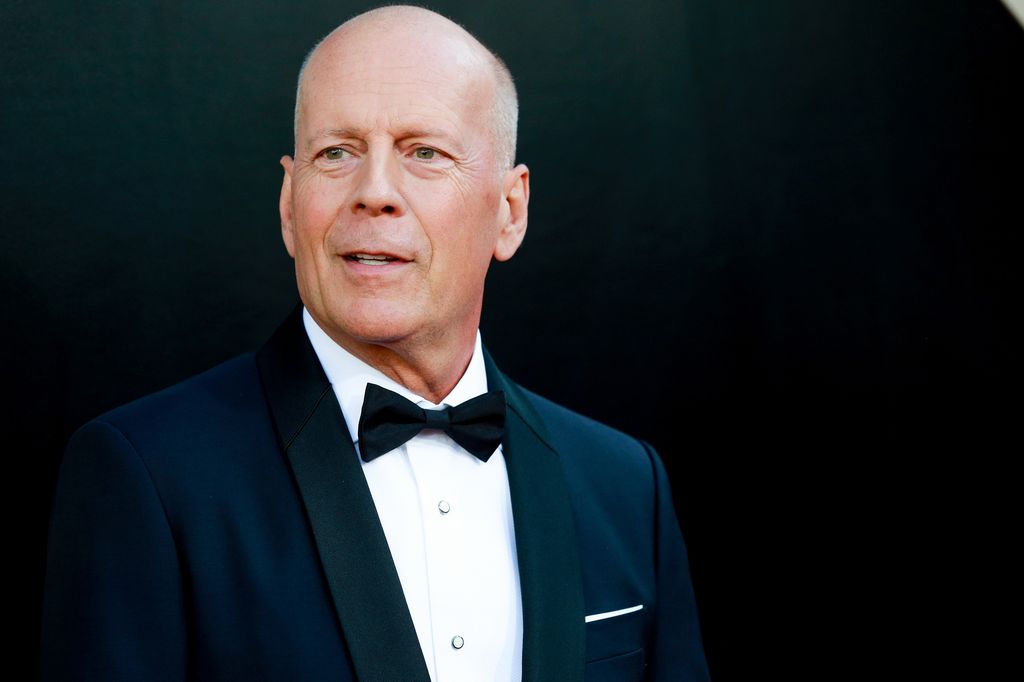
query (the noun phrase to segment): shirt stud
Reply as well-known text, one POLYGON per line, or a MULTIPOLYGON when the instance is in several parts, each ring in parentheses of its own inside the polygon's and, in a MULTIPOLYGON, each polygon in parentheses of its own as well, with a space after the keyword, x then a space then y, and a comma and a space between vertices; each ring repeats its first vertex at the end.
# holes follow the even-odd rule
POLYGON ((464 644, 464 640, 463 637, 457 635, 452 638, 451 642, 453 647, 457 650, 463 648, 464 644))

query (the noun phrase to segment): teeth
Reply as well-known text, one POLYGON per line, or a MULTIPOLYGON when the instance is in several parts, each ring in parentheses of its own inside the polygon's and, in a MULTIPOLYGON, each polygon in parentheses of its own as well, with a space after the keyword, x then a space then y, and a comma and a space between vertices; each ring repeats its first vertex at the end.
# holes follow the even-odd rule
POLYGON ((349 259, 362 264, 377 266, 385 265, 398 259, 394 257, 383 255, 377 255, 361 253, 356 253, 348 256, 349 259))

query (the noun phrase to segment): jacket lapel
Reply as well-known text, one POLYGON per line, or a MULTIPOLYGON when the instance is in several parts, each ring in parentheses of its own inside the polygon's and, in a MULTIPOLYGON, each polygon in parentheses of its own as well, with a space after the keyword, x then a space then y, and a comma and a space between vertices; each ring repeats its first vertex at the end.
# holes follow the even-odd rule
POLYGON ((362 680, 403 680, 429 682, 429 676, 405 598, 366 480, 333 391, 303 328, 300 304, 257 355, 257 363, 270 409, 304 504, 333 601, 358 678, 362 680))
MULTIPOLYGON (((257 363, 278 436, 290 464, 308 516, 332 598, 358 678, 428 682, 429 676, 397 573, 365 479, 336 398, 303 329, 300 304, 257 354, 257 363)), ((512 504, 523 606, 523 682, 582 682, 585 645, 583 593, 572 508, 561 464, 542 421, 520 389, 500 372, 485 348, 484 357, 489 389, 505 390, 508 409, 506 438, 503 443, 512 504)))
POLYGON ((484 350, 488 388, 504 390, 508 409, 506 438, 503 443, 512 504, 523 607, 523 682, 551 681, 582 682, 584 669, 585 633, 582 582, 573 515, 563 469, 542 421, 518 386, 501 374, 490 355, 484 350))

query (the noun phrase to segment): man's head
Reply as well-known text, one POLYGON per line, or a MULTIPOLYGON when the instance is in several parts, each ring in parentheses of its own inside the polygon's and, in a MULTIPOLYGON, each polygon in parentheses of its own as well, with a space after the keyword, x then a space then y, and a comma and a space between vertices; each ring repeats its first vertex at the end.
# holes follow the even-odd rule
MULTIPOLYGON (((510 168, 514 165, 517 137, 518 109, 518 99, 512 75, 502 59, 477 41, 473 36, 456 26, 464 36, 474 42, 485 54, 484 58, 494 71, 496 89, 491 116, 491 123, 495 143, 501 151, 499 158, 502 169, 510 168)), ((409 10, 413 16, 419 12, 447 21, 442 17, 419 7, 405 6, 391 6, 369 11, 348 21, 316 44, 307 55, 300 68, 296 90, 294 114, 294 132, 296 143, 298 139, 298 128, 302 107, 302 91, 305 73, 307 66, 322 44, 338 31, 358 20, 370 21, 376 18, 382 21, 393 19, 401 20, 409 10)))
POLYGON ((385 7, 358 16, 337 28, 318 45, 303 65, 296 103, 295 158, 282 157, 285 172, 280 205, 284 242, 295 261, 300 297, 318 323, 342 346, 373 344, 407 350, 427 346, 470 345, 479 319, 485 273, 492 257, 505 261, 516 252, 526 229, 529 187, 527 167, 512 165, 515 141, 515 94, 505 66, 465 30, 441 16, 419 7, 385 7))

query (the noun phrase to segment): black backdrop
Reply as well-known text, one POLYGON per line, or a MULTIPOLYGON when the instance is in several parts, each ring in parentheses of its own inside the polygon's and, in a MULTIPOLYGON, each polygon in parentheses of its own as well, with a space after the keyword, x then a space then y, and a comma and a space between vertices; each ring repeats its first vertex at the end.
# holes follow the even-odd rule
MULTIPOLYGON (((945 618, 960 600, 944 566, 986 544, 964 518, 985 478, 1000 472, 976 463, 1002 451, 998 439, 1019 412, 1019 271, 1024 205, 1024 33, 996 0, 724 2, 451 1, 434 3, 503 56, 517 78, 521 102, 519 158, 532 170, 531 226, 522 252, 491 271, 482 333, 498 362, 520 384, 654 443, 666 460, 688 546, 712 675, 721 682, 767 673, 786 678, 871 667, 880 650, 908 651, 910 623, 945 618)), ((296 301, 292 268, 280 242, 277 209, 280 154, 290 152, 294 73, 310 44, 366 3, 234 1, 7 2, 0 13, 2 226, 3 347, 10 520, 14 665, 34 666, 48 511, 61 449, 72 430, 92 416, 259 345, 296 301)))

